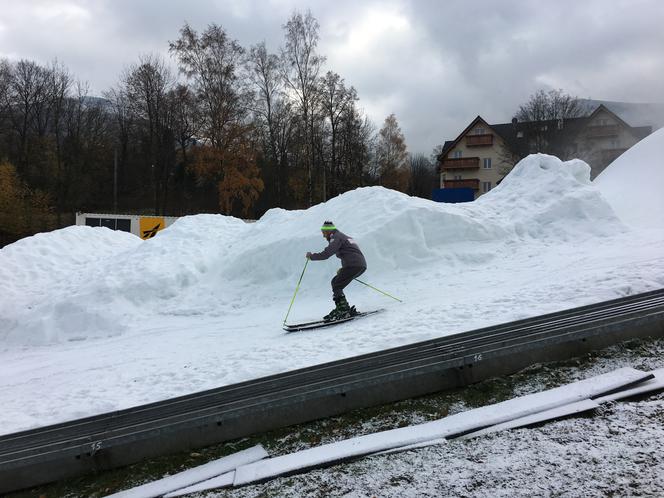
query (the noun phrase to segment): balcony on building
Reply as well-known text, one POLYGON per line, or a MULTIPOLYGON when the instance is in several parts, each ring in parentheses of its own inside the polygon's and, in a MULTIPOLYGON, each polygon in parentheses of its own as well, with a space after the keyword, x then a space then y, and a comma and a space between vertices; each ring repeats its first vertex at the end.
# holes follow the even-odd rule
POLYGON ((443 160, 442 167, 443 170, 464 169, 479 169, 480 161, 480 157, 466 157, 464 158, 447 158, 443 160))
POLYGON ((466 138, 466 147, 493 146, 493 134, 478 134, 476 135, 466 135, 465 140, 466 138))
POLYGON ((444 180, 443 185, 444 188, 471 188, 475 190, 479 190, 479 179, 465 179, 461 180, 444 180))
POLYGON ((621 155, 628 149, 625 148, 613 148, 609 149, 605 149, 601 151, 601 157, 602 161, 608 164, 616 159, 621 155))
POLYGON ((618 125, 598 125, 596 126, 588 126, 586 129, 586 133, 587 137, 592 138, 597 138, 617 136, 619 133, 619 129, 618 125))

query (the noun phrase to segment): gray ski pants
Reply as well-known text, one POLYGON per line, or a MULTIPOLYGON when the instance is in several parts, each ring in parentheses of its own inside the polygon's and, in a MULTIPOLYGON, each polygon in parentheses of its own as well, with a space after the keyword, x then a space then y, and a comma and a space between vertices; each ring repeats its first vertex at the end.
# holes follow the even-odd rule
POLYGON ((333 297, 336 298, 344 296, 343 290, 353 279, 358 277, 366 271, 366 267, 341 267, 331 281, 333 293, 333 297))

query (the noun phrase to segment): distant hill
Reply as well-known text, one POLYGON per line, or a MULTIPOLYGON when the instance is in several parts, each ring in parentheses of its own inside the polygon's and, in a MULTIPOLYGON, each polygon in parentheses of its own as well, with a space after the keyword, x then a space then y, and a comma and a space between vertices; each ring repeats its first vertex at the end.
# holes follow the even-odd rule
POLYGON ((591 112, 598 106, 602 104, 617 115, 627 123, 632 126, 651 126, 653 131, 658 129, 664 127, 664 103, 637 103, 619 102, 588 99, 578 99, 587 110, 587 114, 591 112))
POLYGON ((104 108, 109 108, 112 106, 111 102, 107 99, 102 97, 94 96, 83 96, 83 102, 88 105, 92 106, 99 105, 104 108))

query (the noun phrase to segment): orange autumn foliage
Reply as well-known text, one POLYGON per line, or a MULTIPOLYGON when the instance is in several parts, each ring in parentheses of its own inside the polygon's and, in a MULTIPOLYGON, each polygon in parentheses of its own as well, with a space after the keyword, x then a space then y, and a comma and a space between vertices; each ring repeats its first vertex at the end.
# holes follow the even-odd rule
POLYGON ((0 166, 0 247, 4 244, 41 230, 49 230, 54 228, 54 222, 48 195, 41 191, 29 189, 19 176, 14 165, 4 161, 0 166))
POLYGON ((260 171, 256 163, 256 156, 250 144, 239 141, 223 149, 212 146, 204 146, 197 151, 192 167, 197 176, 209 180, 215 181, 217 185, 219 209, 226 214, 232 214, 236 213, 246 217, 250 214, 252 207, 265 187, 260 175, 260 171))

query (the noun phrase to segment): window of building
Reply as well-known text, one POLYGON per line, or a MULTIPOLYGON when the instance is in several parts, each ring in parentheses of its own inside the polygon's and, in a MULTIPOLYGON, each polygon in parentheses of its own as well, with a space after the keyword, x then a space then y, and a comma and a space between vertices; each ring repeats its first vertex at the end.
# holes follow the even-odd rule
POLYGON ((114 218, 101 218, 100 221, 100 226, 115 230, 116 226, 116 219, 114 218))
POLYGON ((462 156, 462 151, 458 150, 453 152, 453 158, 461 158, 462 156))
POLYGON ((113 230, 117 230, 129 232, 131 231, 131 219, 102 218, 90 217, 85 217, 85 224, 88 226, 94 226, 92 227, 100 226, 108 228, 113 230))
POLYGON ((116 230, 124 231, 127 232, 131 232, 131 220, 127 219, 117 219, 116 222, 116 230))
POLYGON ((516 138, 523 138, 524 134, 523 131, 518 131, 516 136, 518 137, 516 138))
POLYGON ((492 183, 487 181, 483 182, 483 192, 485 193, 490 191, 492 187, 492 183))
POLYGON ((479 128, 475 128, 474 133, 476 135, 481 135, 486 134, 486 130, 482 127, 477 127, 479 128))
POLYGON ((460 175, 455 175, 454 178, 454 180, 462 180, 462 176, 460 175))
POLYGON ((490 158, 484 158, 483 161, 483 168, 486 169, 491 169, 492 167, 492 159, 490 158))

